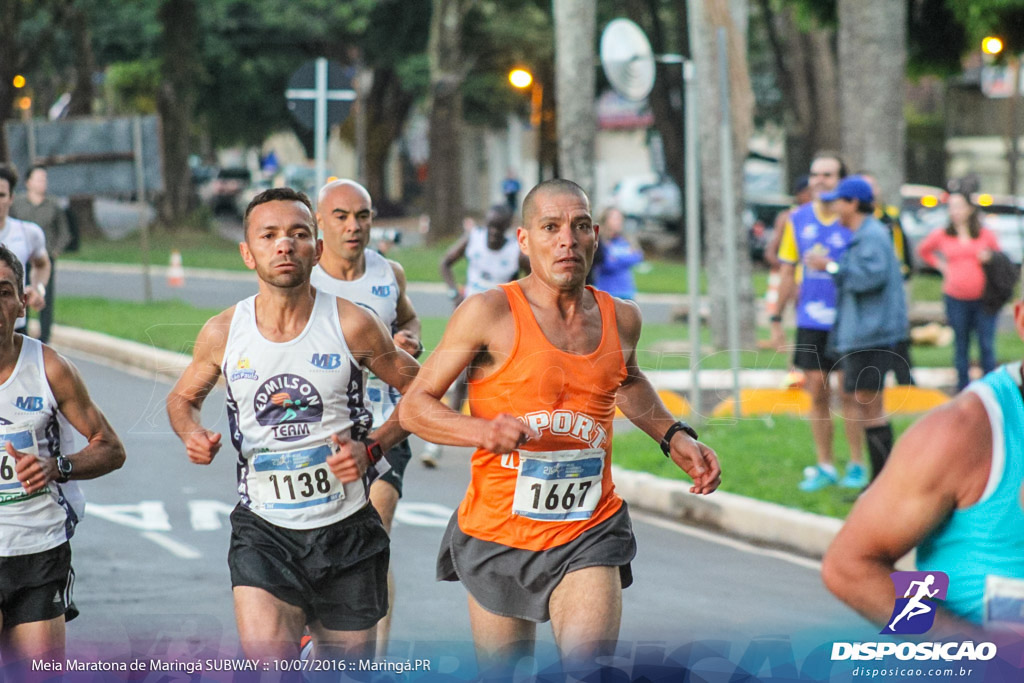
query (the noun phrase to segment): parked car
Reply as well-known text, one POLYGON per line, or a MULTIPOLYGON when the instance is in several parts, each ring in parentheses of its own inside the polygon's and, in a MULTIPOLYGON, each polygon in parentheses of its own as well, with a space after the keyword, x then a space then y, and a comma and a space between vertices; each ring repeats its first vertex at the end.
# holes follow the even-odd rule
POLYGON ((774 236, 774 226, 776 218, 780 212, 792 207, 792 198, 786 195, 774 195, 772 196, 752 197, 747 200, 743 215, 744 226, 747 230, 751 257, 753 261, 764 261, 765 249, 774 236))
MULTIPOLYGON (((972 201, 979 207, 981 223, 995 234, 1001 249, 1015 263, 1019 265, 1024 261, 1024 199, 981 193, 972 196, 972 201)), ((925 193, 915 199, 913 188, 904 196, 904 210, 901 216, 901 223, 914 248, 913 261, 916 269, 928 269, 928 265, 921 263, 916 253, 916 246, 934 230, 944 228, 950 223, 946 203, 946 192, 934 187, 937 193, 931 194, 925 193)), ((912 188, 921 186, 908 186, 912 188)))
POLYGON ((928 270, 928 266, 921 261, 917 254, 916 246, 932 231, 948 224, 948 213, 945 206, 947 193, 944 189, 935 186, 915 184, 906 184, 901 187, 900 222, 911 249, 911 260, 915 270, 928 270))
POLYGON ((1021 265, 1024 255, 1024 201, 1010 197, 994 198, 991 204, 987 203, 986 198, 983 194, 978 200, 979 208, 982 212, 981 221, 983 225, 994 233, 997 239, 1001 250, 1016 264, 1021 265))
MULTIPOLYGON (((663 230, 668 226, 682 223, 682 194, 670 176, 650 173, 623 177, 613 188, 611 203, 620 209, 626 217, 628 227, 639 231, 663 230)), ((752 156, 744 165, 744 184, 745 206, 743 216, 743 226, 748 232, 752 260, 763 260, 765 244, 770 240, 775 218, 779 211, 789 207, 792 199, 783 193, 781 168, 777 161, 752 156)))
POLYGON ((217 169, 212 179, 200 189, 200 196, 203 201, 208 204, 215 213, 237 213, 236 202, 238 195, 250 185, 252 180, 251 173, 247 168, 237 167, 224 167, 217 169))
POLYGON ((666 223, 678 223, 682 217, 682 200, 679 188, 669 176, 650 173, 624 177, 613 187, 611 204, 621 210, 627 221, 627 230, 630 225, 643 229, 664 228, 666 223))

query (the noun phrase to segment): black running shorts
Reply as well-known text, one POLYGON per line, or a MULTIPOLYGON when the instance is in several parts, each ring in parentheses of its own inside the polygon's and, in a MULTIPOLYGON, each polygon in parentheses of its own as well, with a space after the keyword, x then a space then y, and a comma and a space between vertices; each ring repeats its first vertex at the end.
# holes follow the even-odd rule
POLYGON ((404 474, 407 466, 411 459, 412 455, 410 446, 408 440, 404 439, 386 452, 385 457, 390 465, 390 470, 380 477, 380 481, 386 482, 395 488, 401 499, 403 488, 404 474))
POLYGON ((836 369, 838 360, 828 345, 829 331, 806 328, 797 328, 793 364, 797 368, 807 371, 819 371, 827 374, 836 369))
POLYGON ((74 572, 71 566, 71 551, 69 541, 54 548, 27 555, 0 557, 0 611, 5 629, 20 624, 51 620, 64 615, 67 622, 79 615, 71 599, 74 582, 74 572))
POLYGON ((859 390, 879 393, 884 387, 886 374, 891 370, 896 370, 899 365, 905 365, 904 359, 900 357, 894 347, 886 349, 881 348, 860 350, 848 352, 841 358, 840 365, 844 372, 843 387, 845 392, 852 393, 859 390))
POLYGON ((373 627, 388 611, 388 587, 389 539, 374 508, 370 505, 334 524, 312 530, 294 530, 271 524, 239 504, 231 514, 232 532, 228 561, 233 586, 250 586, 264 589, 282 601, 303 608, 308 623, 320 622, 327 630, 358 631, 373 627))

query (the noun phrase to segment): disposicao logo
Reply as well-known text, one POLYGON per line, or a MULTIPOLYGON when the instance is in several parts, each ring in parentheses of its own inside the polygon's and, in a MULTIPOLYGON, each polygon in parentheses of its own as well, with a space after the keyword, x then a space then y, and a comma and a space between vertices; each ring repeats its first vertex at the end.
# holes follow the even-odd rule
POLYGON ((937 600, 945 600, 949 585, 949 577, 942 571, 899 571, 889 574, 895 588, 896 599, 892 613, 886 625, 879 633, 884 634, 892 634, 913 635, 926 633, 934 624, 937 600))
MULTIPOLYGON (((886 635, 918 635, 926 633, 933 626, 938 606, 937 601, 945 600, 949 586, 949 576, 939 571, 901 571, 890 574, 895 590, 896 599, 892 612, 885 626, 879 633, 886 635)), ((833 642, 831 660, 878 660, 892 655, 900 660, 986 661, 996 657, 997 646, 990 642, 975 643, 971 641, 959 642, 833 642)))

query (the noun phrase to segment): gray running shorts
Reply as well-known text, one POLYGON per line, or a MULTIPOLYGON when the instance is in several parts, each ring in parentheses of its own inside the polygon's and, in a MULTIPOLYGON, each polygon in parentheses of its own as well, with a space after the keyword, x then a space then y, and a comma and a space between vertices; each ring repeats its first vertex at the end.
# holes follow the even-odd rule
POLYGON ((551 595, 566 573, 592 566, 618 566, 623 589, 632 584, 631 562, 637 551, 626 502, 622 507, 610 518, 570 542, 545 551, 524 550, 474 538, 463 533, 458 525, 457 512, 453 514, 443 537, 437 563, 437 581, 461 581, 476 601, 493 614, 544 623, 550 619, 548 606, 551 595))

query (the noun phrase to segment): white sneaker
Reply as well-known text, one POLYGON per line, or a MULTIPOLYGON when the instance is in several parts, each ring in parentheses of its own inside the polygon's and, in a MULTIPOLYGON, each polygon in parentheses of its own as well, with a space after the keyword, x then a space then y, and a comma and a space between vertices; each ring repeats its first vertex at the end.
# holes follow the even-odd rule
POLYGON ((424 450, 420 456, 421 463, 428 469, 434 469, 438 467, 442 453, 442 449, 440 445, 427 442, 424 450))

